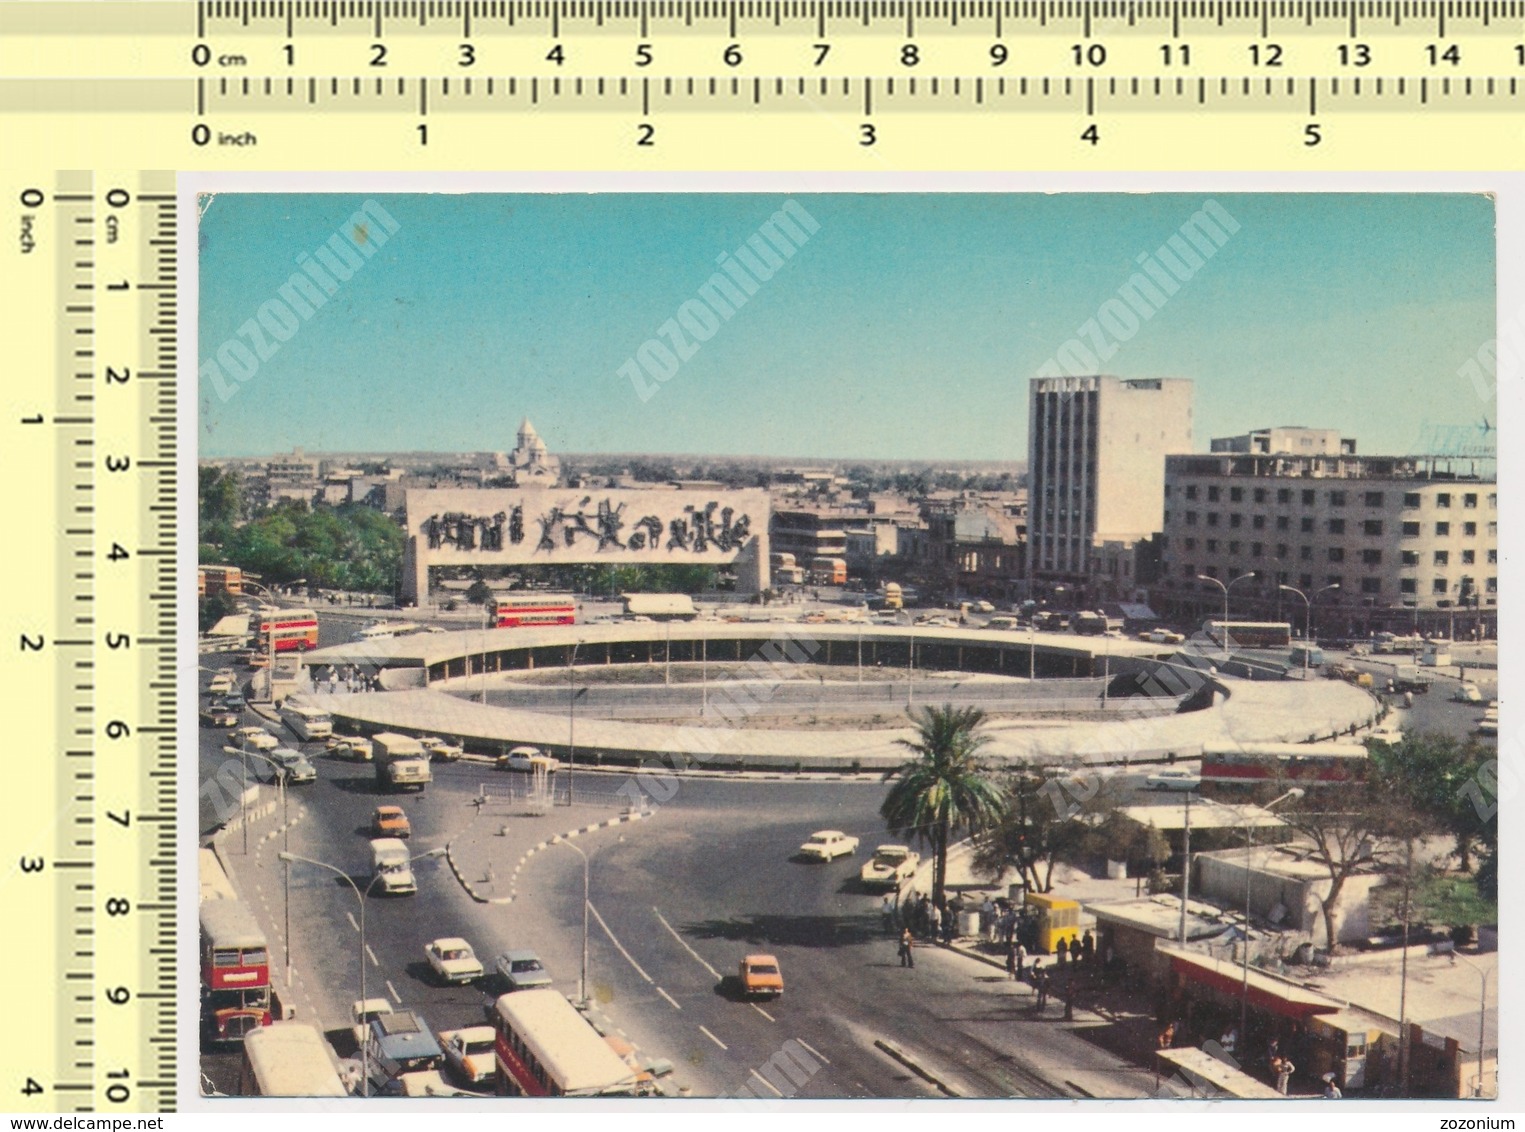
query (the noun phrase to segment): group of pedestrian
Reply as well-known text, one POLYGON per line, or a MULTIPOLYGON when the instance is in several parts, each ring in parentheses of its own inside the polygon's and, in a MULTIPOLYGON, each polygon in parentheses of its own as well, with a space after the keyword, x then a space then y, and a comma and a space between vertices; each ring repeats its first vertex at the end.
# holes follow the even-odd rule
POLYGON ((323 668, 314 668, 312 675, 313 691, 322 692, 326 689, 332 695, 340 692, 355 693, 381 690, 379 674, 363 672, 357 665, 333 665, 327 667, 326 674, 323 668))

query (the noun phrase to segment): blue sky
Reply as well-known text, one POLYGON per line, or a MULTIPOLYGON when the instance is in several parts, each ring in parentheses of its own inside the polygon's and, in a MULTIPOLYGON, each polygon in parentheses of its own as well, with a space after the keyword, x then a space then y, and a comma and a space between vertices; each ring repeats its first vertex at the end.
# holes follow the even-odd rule
MULTIPOLYGON (((202 455, 253 455, 285 450, 508 450, 521 417, 530 416, 552 451, 632 451, 842 458, 1024 460, 1028 378, 1127 281, 1139 253, 1155 251, 1207 198, 1204 194, 799 195, 820 226, 788 264, 643 403, 619 368, 712 274, 717 254, 739 248, 786 198, 743 194, 373 195, 401 226, 347 283, 284 342, 266 336, 267 359, 225 402, 205 377, 200 391, 202 455)), ((1338 427, 1369 453, 1413 451, 1427 428, 1497 419, 1456 370, 1494 333, 1495 266, 1493 201, 1473 195, 1212 194, 1241 226, 1216 255, 1099 368, 1126 377, 1178 376, 1195 380, 1196 442, 1265 425, 1338 427)), ((207 363, 239 329, 366 199, 358 194, 218 194, 203 216, 200 235, 200 360, 207 363)))

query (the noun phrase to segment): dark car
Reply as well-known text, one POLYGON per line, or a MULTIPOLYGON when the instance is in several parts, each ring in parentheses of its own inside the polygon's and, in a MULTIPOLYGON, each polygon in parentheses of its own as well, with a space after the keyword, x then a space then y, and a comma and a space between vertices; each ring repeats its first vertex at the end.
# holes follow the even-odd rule
POLYGON ((235 712, 241 712, 247 708, 247 702, 242 694, 236 693, 229 693, 211 702, 213 706, 235 712))

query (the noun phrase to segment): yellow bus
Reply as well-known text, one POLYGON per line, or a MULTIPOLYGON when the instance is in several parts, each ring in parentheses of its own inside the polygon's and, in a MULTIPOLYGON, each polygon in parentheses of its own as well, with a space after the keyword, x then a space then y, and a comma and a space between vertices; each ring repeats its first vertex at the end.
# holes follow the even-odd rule
POLYGON ((1050 894, 1028 892, 1025 897, 1026 906, 1036 914, 1038 923, 1037 939, 1038 949, 1045 953, 1053 953, 1061 940, 1066 941, 1066 948, 1073 948, 1080 935, 1080 905, 1077 901, 1063 898, 1050 894))

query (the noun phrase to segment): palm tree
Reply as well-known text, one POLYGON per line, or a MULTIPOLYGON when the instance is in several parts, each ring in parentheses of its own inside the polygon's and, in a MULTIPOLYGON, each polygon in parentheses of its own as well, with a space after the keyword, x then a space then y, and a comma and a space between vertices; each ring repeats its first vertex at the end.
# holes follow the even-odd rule
POLYGON ((962 827, 974 833, 999 820, 1005 809, 1004 795, 988 777, 978 753, 989 739, 977 732, 987 716, 977 708, 954 708, 951 704, 940 707, 924 707, 912 717, 917 729, 916 738, 896 740, 914 756, 884 776, 895 782, 881 806, 881 815, 897 836, 912 835, 931 844, 934 863, 933 901, 942 905, 946 879, 949 834, 962 827))

